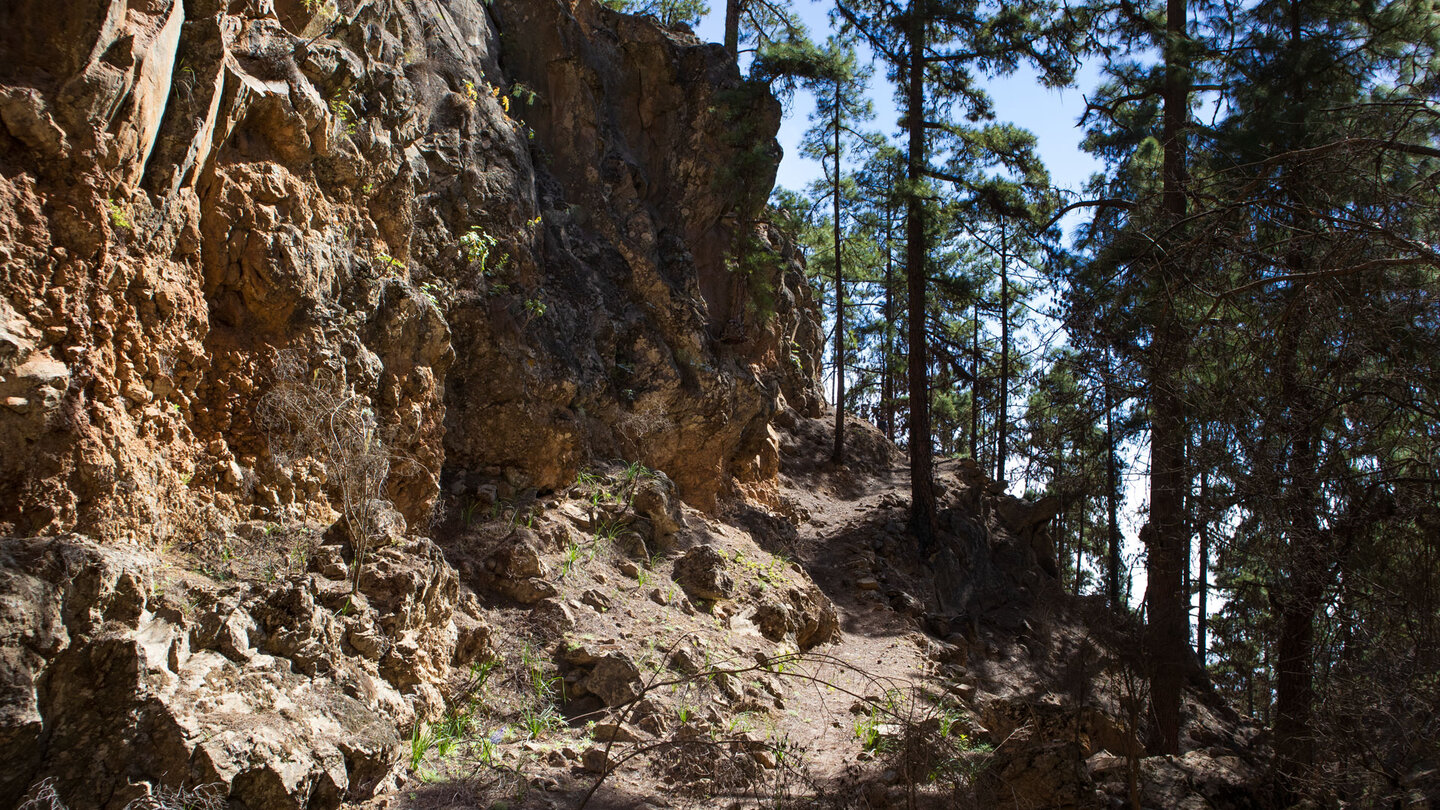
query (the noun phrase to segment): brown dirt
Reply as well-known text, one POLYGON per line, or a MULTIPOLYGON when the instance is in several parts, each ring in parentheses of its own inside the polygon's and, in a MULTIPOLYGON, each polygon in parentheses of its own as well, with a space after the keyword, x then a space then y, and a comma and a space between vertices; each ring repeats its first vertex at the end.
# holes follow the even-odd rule
MULTIPOLYGON (((852 458, 841 468, 828 462, 829 422, 793 417, 785 427, 778 509, 735 503, 714 518, 686 509, 686 526, 663 544, 585 524, 575 516, 593 508, 594 494, 620 490, 618 468, 596 470, 600 482, 527 507, 496 507, 497 519, 467 528, 453 524, 446 550, 464 581, 473 582, 492 550, 523 535, 537 542, 560 609, 493 601, 485 611, 503 659, 475 702, 468 735, 446 757, 433 750, 398 789, 371 804, 383 807, 687 808, 730 807, 985 807, 1072 807, 1103 806, 1119 787, 1100 780, 1124 772, 1115 755, 1136 745, 1122 718, 1120 675, 1138 666, 1124 651, 1126 629, 1046 584, 1032 555, 1029 569, 999 571, 1001 597, 983 597, 965 621, 940 609, 935 562, 922 560, 902 530, 908 511, 908 474, 895 450, 869 425, 852 422, 852 458), (837 639, 801 652, 794 634, 767 637, 763 608, 788 592, 808 594, 795 612, 818 617, 828 599, 840 628, 837 639), (735 586, 729 599, 690 601, 671 575, 674 561, 699 544, 716 548, 735 586), (600 685, 596 659, 619 656, 633 663, 641 700, 608 708, 594 695, 615 688, 613 678, 600 685), (535 673, 567 682, 563 721, 532 737, 523 727, 547 701, 529 687, 535 673), (619 723, 637 739, 604 744, 607 723, 619 723), (1087 759, 1103 768, 1094 779, 1086 773, 1087 759)), ((944 520, 959 526, 958 512, 988 527, 988 545, 1030 547, 997 525, 1004 504, 959 461, 936 465, 944 520)), ((1198 698, 1187 710, 1212 730, 1224 725, 1198 698)))

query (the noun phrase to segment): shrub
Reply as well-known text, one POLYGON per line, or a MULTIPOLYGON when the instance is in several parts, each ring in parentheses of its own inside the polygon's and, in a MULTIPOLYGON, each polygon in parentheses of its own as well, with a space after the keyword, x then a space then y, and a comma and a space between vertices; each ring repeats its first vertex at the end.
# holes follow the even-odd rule
POLYGON ((296 353, 281 353, 274 372, 274 385, 260 402, 258 417, 268 429, 272 452, 279 459, 311 456, 325 464, 328 484, 335 497, 354 551, 351 593, 357 592, 364 558, 373 542, 384 533, 382 522, 389 507, 382 494, 391 468, 391 454, 382 438, 379 421, 366 399, 344 380, 343 374, 324 367, 309 371, 307 361, 296 353))

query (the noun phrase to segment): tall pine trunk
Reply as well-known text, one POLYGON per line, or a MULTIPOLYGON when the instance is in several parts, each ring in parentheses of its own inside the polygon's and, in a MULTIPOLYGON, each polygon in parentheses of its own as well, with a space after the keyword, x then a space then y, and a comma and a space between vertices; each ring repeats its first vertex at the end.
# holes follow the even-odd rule
MULTIPOLYGON (((1286 450, 1279 495, 1284 505, 1285 539, 1284 552, 1285 588, 1272 590, 1272 600, 1279 612, 1279 632, 1276 642, 1275 718, 1273 728, 1277 802, 1287 805, 1299 799, 1301 782, 1314 758, 1313 732, 1310 727, 1314 698, 1313 677, 1314 621, 1330 577, 1324 550, 1329 531, 1321 529, 1322 496, 1316 483, 1319 447, 1314 407, 1306 381, 1302 379, 1301 333, 1304 328, 1296 315, 1284 320, 1277 353, 1282 369, 1279 382, 1281 421, 1286 450)), ((1294 286, 1287 297, 1288 309, 1304 296, 1304 287, 1294 286)), ((1303 262, 1293 253, 1285 270, 1299 273, 1303 262)))
POLYGON ((1113 378, 1109 353, 1107 348, 1105 373, 1103 381, 1106 428, 1106 445, 1107 451, 1106 468, 1107 488, 1106 492, 1107 524, 1106 591, 1111 610, 1120 611, 1123 607, 1120 583, 1121 551, 1121 536, 1118 520, 1119 501, 1118 464, 1113 418, 1114 407, 1113 378))
POLYGON ((1314 658, 1314 621, 1324 590, 1310 583, 1298 582, 1285 599, 1280 611, 1280 630, 1276 643, 1276 695, 1273 726, 1277 800, 1283 807, 1294 803, 1302 793, 1302 781, 1314 760, 1315 746, 1314 733, 1310 726, 1315 697, 1313 682, 1314 658))
POLYGON ((845 404, 845 311, 841 233, 841 82, 836 80, 833 113, 835 174, 832 188, 833 206, 833 247, 835 267, 835 307, 836 321, 835 328, 836 420, 832 461, 838 465, 845 462, 844 436, 845 404))
POLYGON ((1000 253, 1001 285, 1001 365, 998 398, 996 480, 1004 484, 1006 480, 1007 444, 1008 434, 1008 404, 1010 365, 1008 259, 1005 223, 1002 215, 1000 237, 1001 249, 1000 253))
POLYGON ((926 333, 927 257, 924 202, 919 191, 927 161, 924 92, 925 84, 926 0, 913 0, 910 8, 905 121, 908 139, 906 220, 908 303, 909 451, 912 495, 910 528, 921 549, 928 552, 934 545, 936 507, 932 476, 933 456, 929 404, 927 337, 926 333))
POLYGON ((1163 248, 1178 243, 1177 232, 1186 213, 1184 131, 1188 116, 1189 84, 1185 50, 1187 0, 1166 0, 1166 22, 1163 132, 1162 231, 1148 288, 1153 337, 1150 349, 1151 453, 1151 492, 1149 546, 1147 557, 1147 646, 1151 669, 1151 704, 1156 733, 1151 746, 1156 754, 1179 754, 1184 659, 1189 646, 1188 617, 1182 584, 1184 534, 1186 527, 1183 498, 1188 487, 1184 455, 1188 440, 1186 415, 1180 389, 1185 363, 1185 337, 1173 299, 1183 277, 1176 253, 1163 248))
POLYGON ((724 46, 727 52, 734 58, 738 57, 739 31, 739 22, 742 0, 726 0, 726 7, 724 37, 724 46))
POLYGON ((894 346, 893 276, 892 215, 891 202, 887 200, 885 206, 885 242, 886 260, 884 282, 884 350, 882 360, 881 400, 883 426, 888 440, 894 442, 896 436, 895 425, 895 391, 893 362, 894 346))
POLYGON ((980 319, 979 302, 978 298, 972 306, 972 335, 971 356, 972 362, 971 401, 969 435, 970 455, 977 465, 984 467, 980 453, 979 425, 980 413, 980 396, 981 390, 979 338, 980 330, 980 319))

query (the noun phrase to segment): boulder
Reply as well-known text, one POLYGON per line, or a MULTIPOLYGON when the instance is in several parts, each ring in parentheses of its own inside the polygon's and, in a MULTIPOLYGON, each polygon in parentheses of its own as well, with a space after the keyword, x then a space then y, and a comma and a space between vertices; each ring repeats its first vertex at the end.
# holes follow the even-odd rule
POLYGON ((642 693, 642 678, 639 669, 627 655, 617 652, 604 655, 595 662, 589 674, 582 682, 586 690, 600 698, 606 706, 614 707, 628 703, 640 697, 642 693))
POLYGON ((711 545, 700 545, 689 550, 675 561, 671 578, 692 598, 710 601, 732 598, 735 588, 735 580, 728 571, 728 559, 711 545))
MULTIPOLYGON (((0 717, 0 752, 10 766, 0 777, 0 803, 12 805, 32 786, 48 778, 68 808, 94 808, 195 784, 215 784, 219 797, 250 807, 332 808, 381 787, 392 771, 401 729, 437 707, 427 696, 448 679, 461 637, 452 571, 420 547, 388 562, 386 572, 371 580, 380 599, 354 598, 344 615, 326 606, 334 583, 314 574, 266 585, 220 585, 198 577, 174 575, 148 555, 107 549, 77 537, 0 540, 0 682, 9 690, 0 717), (390 598, 377 583, 402 580, 411 584, 403 597, 390 598)), ((463 615, 465 656, 485 655, 489 632, 475 616, 463 615)))

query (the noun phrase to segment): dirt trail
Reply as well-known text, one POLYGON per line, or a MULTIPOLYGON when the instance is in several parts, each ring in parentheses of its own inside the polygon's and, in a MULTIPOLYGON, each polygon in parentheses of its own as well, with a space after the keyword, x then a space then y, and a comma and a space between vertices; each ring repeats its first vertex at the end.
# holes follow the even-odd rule
MULTIPOLYGON (((556 665, 555 678, 564 678, 566 727, 528 736, 524 665, 511 677, 496 677, 470 732, 500 739, 493 752, 505 766, 467 769, 464 758, 427 757, 401 807, 449 807, 456 796, 472 802, 524 789, 503 777, 503 767, 537 788, 513 806, 580 807, 602 770, 608 770, 586 808, 767 807, 788 796, 801 806, 846 807, 906 806, 915 783, 928 783, 932 765, 897 756, 902 737, 946 711, 943 738, 968 710, 956 694, 964 668, 951 656, 958 649, 925 633, 920 623, 934 612, 934 578, 906 533, 909 477, 892 445, 868 424, 851 422, 852 454, 844 466, 829 463, 829 424, 797 418, 783 437, 780 485, 768 507, 738 502, 714 517, 689 510, 677 547, 652 557, 622 553, 617 546, 563 529, 584 499, 555 507, 534 525, 537 539, 575 537, 581 545, 541 548, 560 613, 536 624, 538 613, 513 609, 501 598, 488 612, 499 650, 529 649, 556 665), (719 600, 699 596, 680 569, 683 558, 703 548, 734 583, 731 596, 719 600), (609 657, 633 662, 642 700, 598 703, 594 694, 608 694, 594 660, 609 657), (793 629, 821 617, 832 605, 838 636, 801 652, 799 629, 777 633, 766 617, 779 610, 793 629), (586 722, 618 723, 639 737, 609 750, 586 722)), ((447 545, 462 573, 476 568, 505 530, 480 527, 447 545)), ((942 490, 962 488, 946 465, 941 465, 942 490)), ((508 651, 500 667, 516 669, 517 656, 508 651)))

